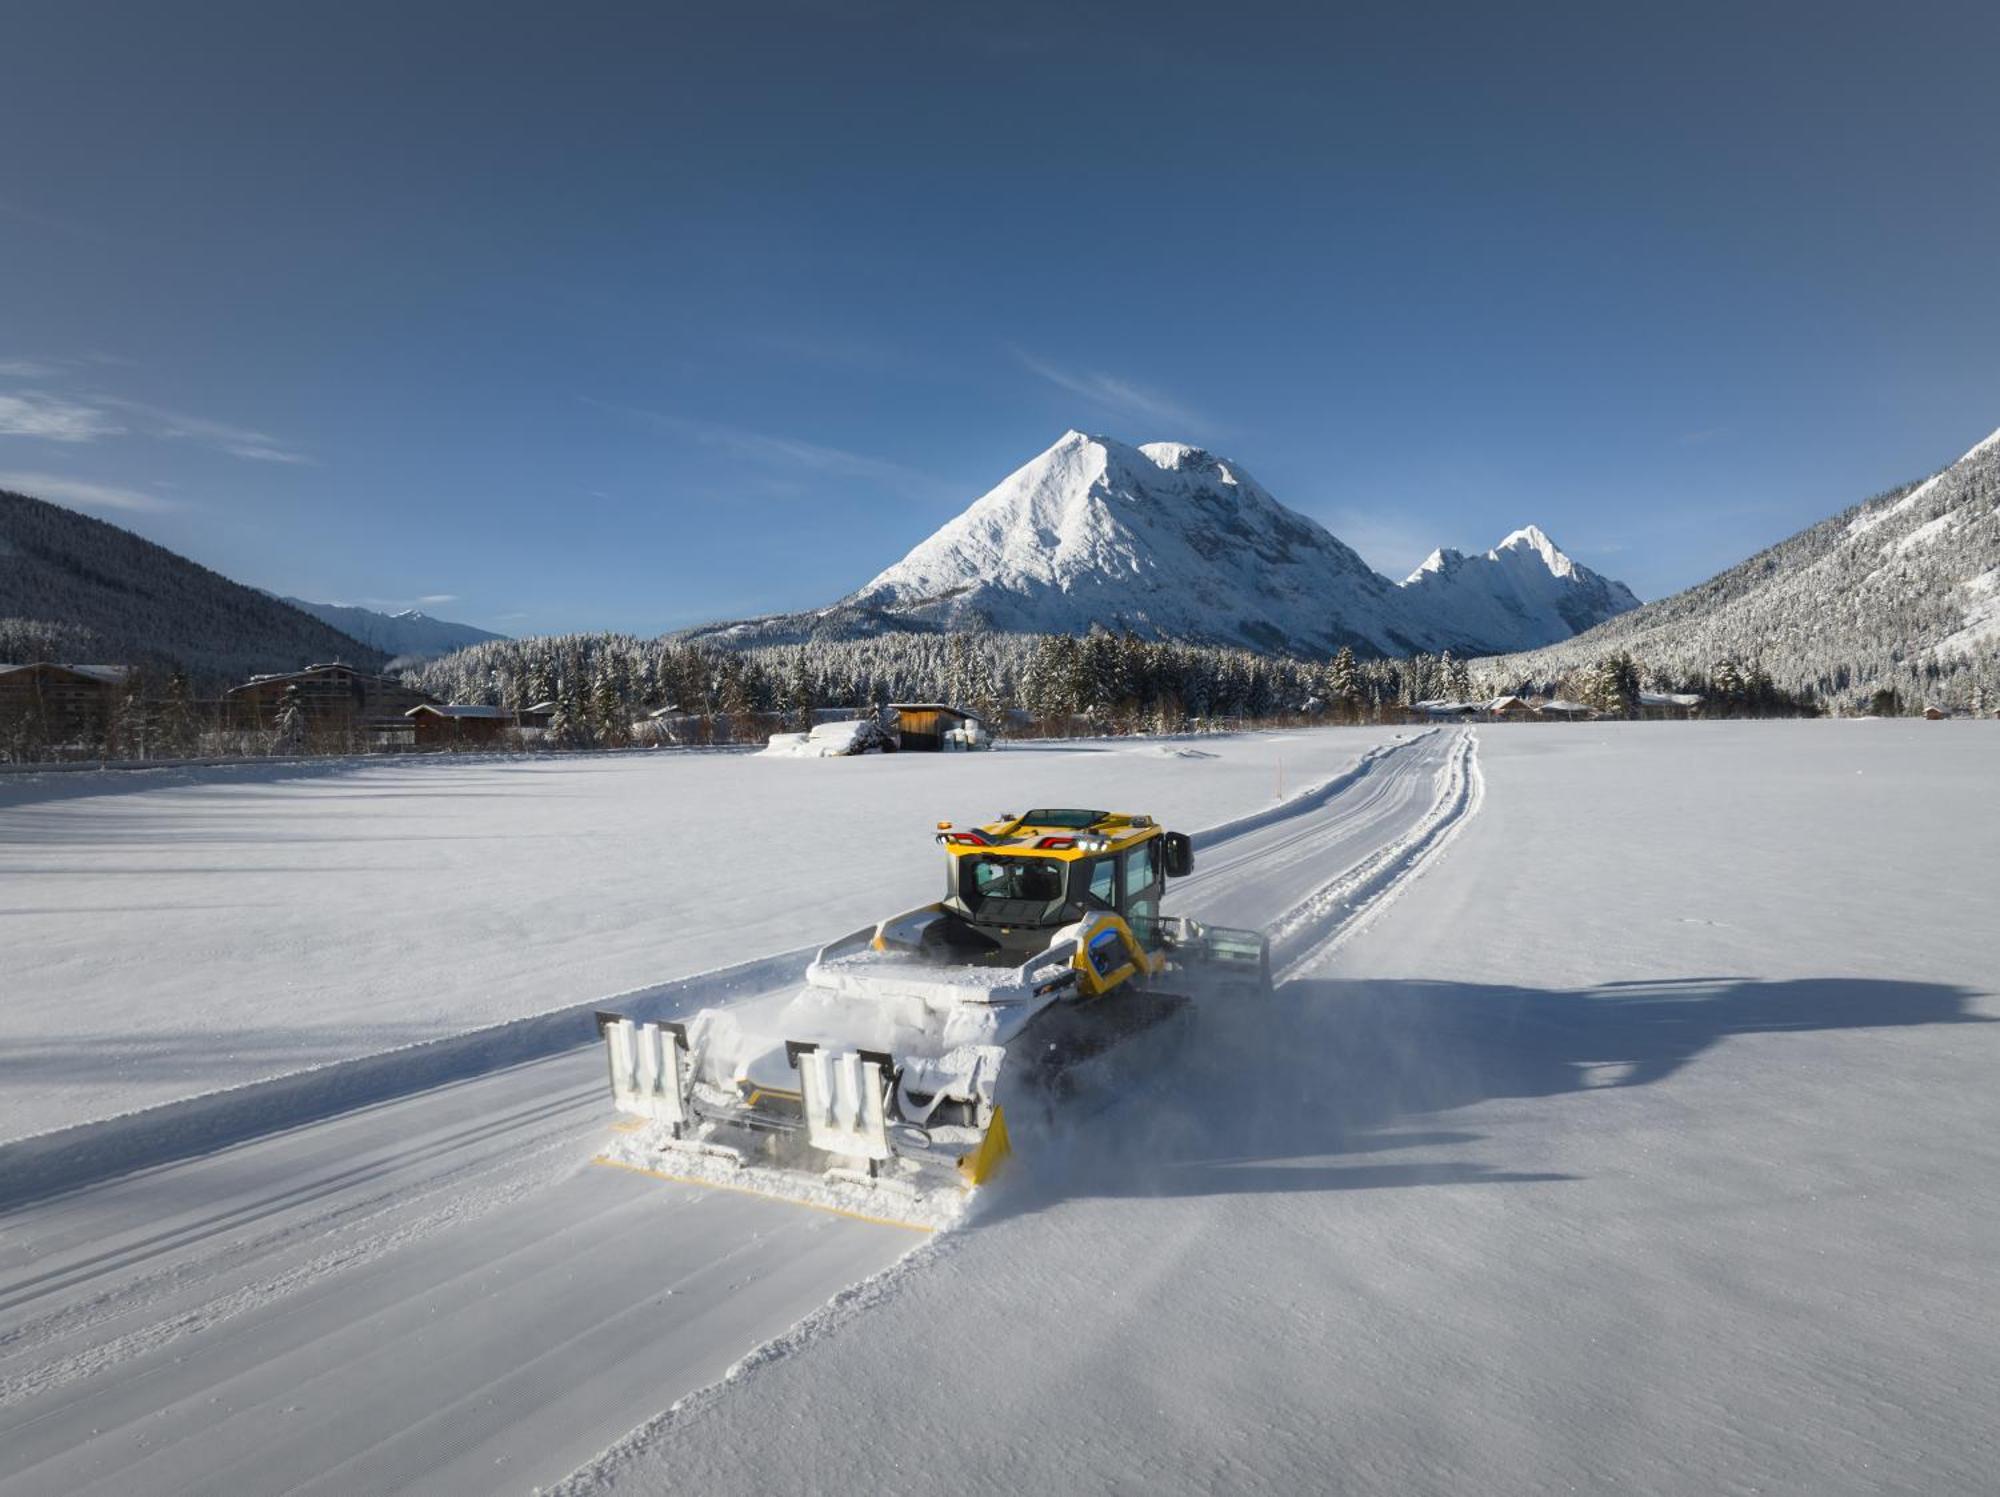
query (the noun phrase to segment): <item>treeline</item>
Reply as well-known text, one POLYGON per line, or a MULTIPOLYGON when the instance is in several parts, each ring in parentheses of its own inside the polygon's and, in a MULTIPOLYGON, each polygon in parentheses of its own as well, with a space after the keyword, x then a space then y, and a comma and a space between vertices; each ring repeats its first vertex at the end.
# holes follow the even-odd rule
MULTIPOLYGON (((904 635, 728 650, 676 640, 599 633, 489 642, 410 668, 403 679, 445 701, 517 709, 553 704, 546 744, 569 748, 612 748, 651 742, 740 743, 811 723, 817 713, 867 712, 893 702, 944 701, 968 708, 1015 736, 1193 732, 1300 723, 1369 723, 1404 720, 1416 703, 1485 703, 1500 695, 1580 701, 1609 716, 1645 715, 1641 692, 1697 693, 1703 716, 1818 715, 1821 702, 1781 688, 1761 666, 1723 659, 1708 671, 1683 675, 1649 667, 1624 651, 1548 680, 1507 677, 1447 654, 1361 660, 1349 649, 1320 661, 1099 633, 1081 638, 977 633, 904 635)), ((141 759, 277 753, 354 753, 368 748, 369 724, 341 719, 308 722, 296 709, 263 728, 225 719, 214 702, 197 701, 187 672, 141 666, 92 711, 56 716, 0 687, 0 758, 16 762, 84 758, 141 759)), ((1923 700, 1888 691, 1855 707, 1885 714, 1922 711, 1923 700)), ((530 742, 513 733, 500 746, 530 742)))
POLYGON ((1638 711, 1640 690, 1699 693, 1707 711, 1722 715, 1799 715, 1821 710, 1811 697, 1781 689, 1760 666, 1727 660, 1696 674, 1666 674, 1623 652, 1548 680, 1511 679, 1447 654, 1364 660, 1345 648, 1330 659, 1310 660, 1101 632, 1081 637, 971 633, 892 635, 739 649, 614 634, 585 634, 487 642, 412 668, 405 679, 447 701, 515 709, 553 703, 552 739, 573 746, 619 746, 645 733, 634 726, 652 714, 681 722, 804 725, 821 709, 869 709, 893 702, 946 701, 979 713, 1009 731, 1034 734, 1176 732, 1294 721, 1374 722, 1402 719, 1407 708, 1424 701, 1485 701, 1504 693, 1574 699, 1614 716, 1638 711))

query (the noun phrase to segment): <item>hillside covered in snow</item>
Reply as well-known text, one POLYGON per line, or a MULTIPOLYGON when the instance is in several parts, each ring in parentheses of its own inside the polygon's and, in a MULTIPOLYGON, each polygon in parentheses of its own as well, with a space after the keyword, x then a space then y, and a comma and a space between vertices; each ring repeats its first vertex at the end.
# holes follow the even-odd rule
POLYGON ((415 609, 385 612, 359 606, 315 602, 287 597, 283 601, 393 658, 426 659, 505 636, 470 625, 435 618, 415 609))
POLYGON ((1866 500, 1761 552, 1693 588, 1620 615, 1568 641, 1491 663, 1495 676, 1550 680, 1611 653, 1627 652, 1647 668, 1681 677, 1712 670, 1721 661, 1759 662, 1780 687, 1838 698, 1883 687, 1953 702, 2000 697, 2000 432, 1995 432, 1930 480, 1866 500))
POLYGON ((763 643, 967 629, 1012 633, 1086 633, 1096 627, 1139 635, 1307 655, 1328 654, 1344 645, 1369 655, 1400 655, 1420 650, 1486 653, 1550 643, 1638 604, 1629 590, 1574 563, 1531 525, 1479 557, 1441 550, 1401 585, 1377 573, 1326 528, 1281 504, 1237 464, 1185 443, 1133 445, 1072 430, 871 581, 828 609, 694 631, 693 637, 716 643, 763 643))

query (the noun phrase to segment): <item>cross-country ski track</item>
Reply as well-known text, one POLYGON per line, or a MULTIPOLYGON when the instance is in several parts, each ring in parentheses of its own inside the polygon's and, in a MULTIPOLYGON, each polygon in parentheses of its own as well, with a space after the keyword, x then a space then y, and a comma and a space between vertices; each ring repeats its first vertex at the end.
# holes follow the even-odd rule
MULTIPOLYGON (((526 1491, 557 1481, 858 1283, 890 1268, 926 1239, 910 1232, 724 1192, 642 1179, 589 1164, 611 1121, 599 1050, 577 1047, 292 1126, 23 1205, 0 1217, 0 1493, 526 1491)), ((1176 907, 1224 923, 1269 926, 1280 980, 1342 940, 1426 867, 1480 801, 1475 735, 1433 732, 1369 754, 1349 772, 1274 809, 1198 836, 1197 872, 1174 890, 1176 907)))

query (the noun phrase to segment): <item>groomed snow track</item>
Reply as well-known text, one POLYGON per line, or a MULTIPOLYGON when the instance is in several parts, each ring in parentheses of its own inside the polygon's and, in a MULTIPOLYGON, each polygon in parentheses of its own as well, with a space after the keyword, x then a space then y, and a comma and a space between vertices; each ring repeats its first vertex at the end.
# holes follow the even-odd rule
MULTIPOLYGON (((115 1170, 120 1135, 139 1141, 161 1118, 147 1113, 14 1155, 0 1227, 0 1493, 526 1491, 552 1483, 925 1241, 920 1235, 719 1191, 669 1185, 587 1165, 610 1122, 595 1045, 536 1054, 556 1040, 545 1026, 364 1064, 337 1083, 290 1081, 253 1089, 285 1125, 259 1135, 250 1098, 205 1099, 172 1115, 171 1147, 127 1155, 126 1173, 50 1196, 64 1170, 115 1170)), ((1271 924, 1281 976, 1305 969, 1419 875, 1479 804, 1475 737, 1430 732, 1365 757, 1352 770, 1276 809, 1203 835, 1199 872, 1182 886, 1182 906, 1221 923, 1271 924)), ((750 1001, 790 986, 803 959, 794 955, 647 992, 656 1013, 714 1000, 717 985, 750 1001)))

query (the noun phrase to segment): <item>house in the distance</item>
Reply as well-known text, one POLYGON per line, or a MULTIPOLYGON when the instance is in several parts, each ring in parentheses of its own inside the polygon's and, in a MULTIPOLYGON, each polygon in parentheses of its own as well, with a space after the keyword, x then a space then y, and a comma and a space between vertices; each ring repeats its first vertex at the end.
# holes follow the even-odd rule
POLYGON ((1524 719, 1532 716, 1533 709, 1526 699, 1515 695, 1502 695, 1487 704, 1484 710, 1488 716, 1498 719, 1524 719))
POLYGON ((1637 693, 1636 708, 1641 718, 1692 718, 1698 714, 1704 700, 1699 694, 1660 692, 1642 690, 1637 693))
POLYGON ((896 736, 899 747, 906 751, 932 752, 989 748, 992 742, 992 734, 982 718, 967 710, 947 703, 890 703, 885 709, 889 727, 896 736))
POLYGON ((300 671, 256 676, 225 694, 226 713, 232 726, 267 730, 276 726, 280 709, 289 695, 300 706, 309 735, 343 734, 355 737, 402 727, 408 709, 437 699, 392 677, 378 675, 341 662, 314 664, 300 671))
POLYGON ((1411 704, 1406 710, 1407 721, 1416 722, 1468 719, 1476 715, 1482 710, 1483 704, 1442 699, 1428 699, 1411 704))
POLYGON ((0 664, 0 724, 30 725, 43 741, 54 744, 99 742, 103 739, 114 705, 130 674, 130 668, 122 665, 37 663, 0 664))
POLYGON ((533 709, 511 709, 497 706, 424 703, 409 708, 405 715, 413 731, 413 746, 419 749, 488 747, 507 741, 512 734, 524 728, 546 729, 550 715, 534 713, 533 709))

